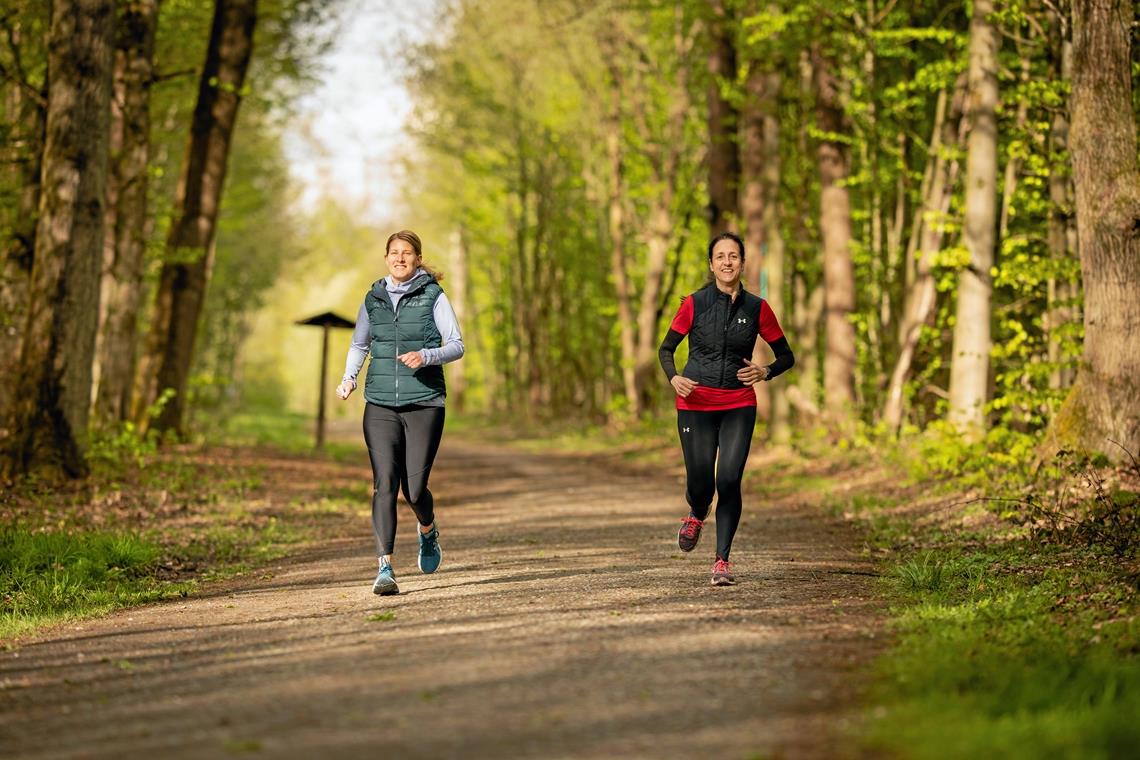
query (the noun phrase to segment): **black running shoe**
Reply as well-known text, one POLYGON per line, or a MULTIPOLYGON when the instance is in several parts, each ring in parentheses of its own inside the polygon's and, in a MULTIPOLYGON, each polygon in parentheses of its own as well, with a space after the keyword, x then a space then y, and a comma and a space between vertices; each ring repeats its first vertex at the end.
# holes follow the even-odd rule
POLYGON ((678 545, 681 551, 686 552, 692 551, 698 543, 703 525, 703 521, 697 519, 691 515, 684 518, 682 525, 678 533, 678 545))

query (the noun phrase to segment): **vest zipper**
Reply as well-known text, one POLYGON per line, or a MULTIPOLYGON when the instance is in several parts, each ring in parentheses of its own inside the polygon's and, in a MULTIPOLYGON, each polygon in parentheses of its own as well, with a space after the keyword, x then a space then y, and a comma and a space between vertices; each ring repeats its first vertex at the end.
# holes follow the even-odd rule
POLYGON ((398 358, 400 354, 399 349, 399 340, 398 313, 399 303, 403 301, 405 297, 401 297, 394 308, 393 326, 394 330, 395 362, 395 371, 394 375, 395 385, 395 401, 399 401, 399 371, 400 362, 398 358))
POLYGON ((722 350, 720 379, 719 386, 724 387, 726 383, 727 353, 727 336, 731 314, 731 299, 728 305, 724 311, 724 321, 722 333, 722 350))
POLYGON ((729 295, 725 315, 722 340, 721 379, 721 388, 727 384, 727 357, 728 331, 733 319, 742 295, 738 293, 737 300, 733 300, 729 295))

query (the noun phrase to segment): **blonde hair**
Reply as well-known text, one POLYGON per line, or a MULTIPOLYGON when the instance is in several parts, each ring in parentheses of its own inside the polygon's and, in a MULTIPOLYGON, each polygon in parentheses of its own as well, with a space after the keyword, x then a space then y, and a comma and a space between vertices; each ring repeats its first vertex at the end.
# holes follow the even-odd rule
POLYGON ((442 272, 424 263, 423 262, 422 244, 420 238, 414 231, 404 229, 394 233, 389 236, 385 248, 386 254, 393 241, 399 239, 411 245, 417 256, 421 258, 421 262, 420 267, 422 268, 437 281, 442 281, 444 276, 442 272))

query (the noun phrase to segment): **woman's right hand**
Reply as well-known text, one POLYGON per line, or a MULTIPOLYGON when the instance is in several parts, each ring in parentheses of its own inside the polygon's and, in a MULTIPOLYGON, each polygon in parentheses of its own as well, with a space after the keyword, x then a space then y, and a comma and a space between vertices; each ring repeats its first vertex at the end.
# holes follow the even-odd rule
POLYGON ((679 374, 673 377, 670 382, 674 388, 677 395, 683 398, 688 396, 698 384, 696 382, 679 374))
POLYGON ((350 381, 344 381, 336 388, 336 395, 342 400, 346 400, 355 389, 356 385, 350 381))

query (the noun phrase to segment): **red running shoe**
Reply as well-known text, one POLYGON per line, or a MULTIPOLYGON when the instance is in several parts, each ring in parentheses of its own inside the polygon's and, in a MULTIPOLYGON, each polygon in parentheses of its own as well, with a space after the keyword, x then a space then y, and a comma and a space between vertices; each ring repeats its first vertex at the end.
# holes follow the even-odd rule
POLYGON ((683 522, 678 534, 678 545, 681 551, 686 552, 692 551, 698 543, 703 525, 703 521, 697 519, 691 515, 684 518, 683 522))
POLYGON ((715 586, 724 586, 735 585, 736 581, 732 572, 732 568, 731 563, 718 557, 712 568, 711 580, 711 584, 715 586))

